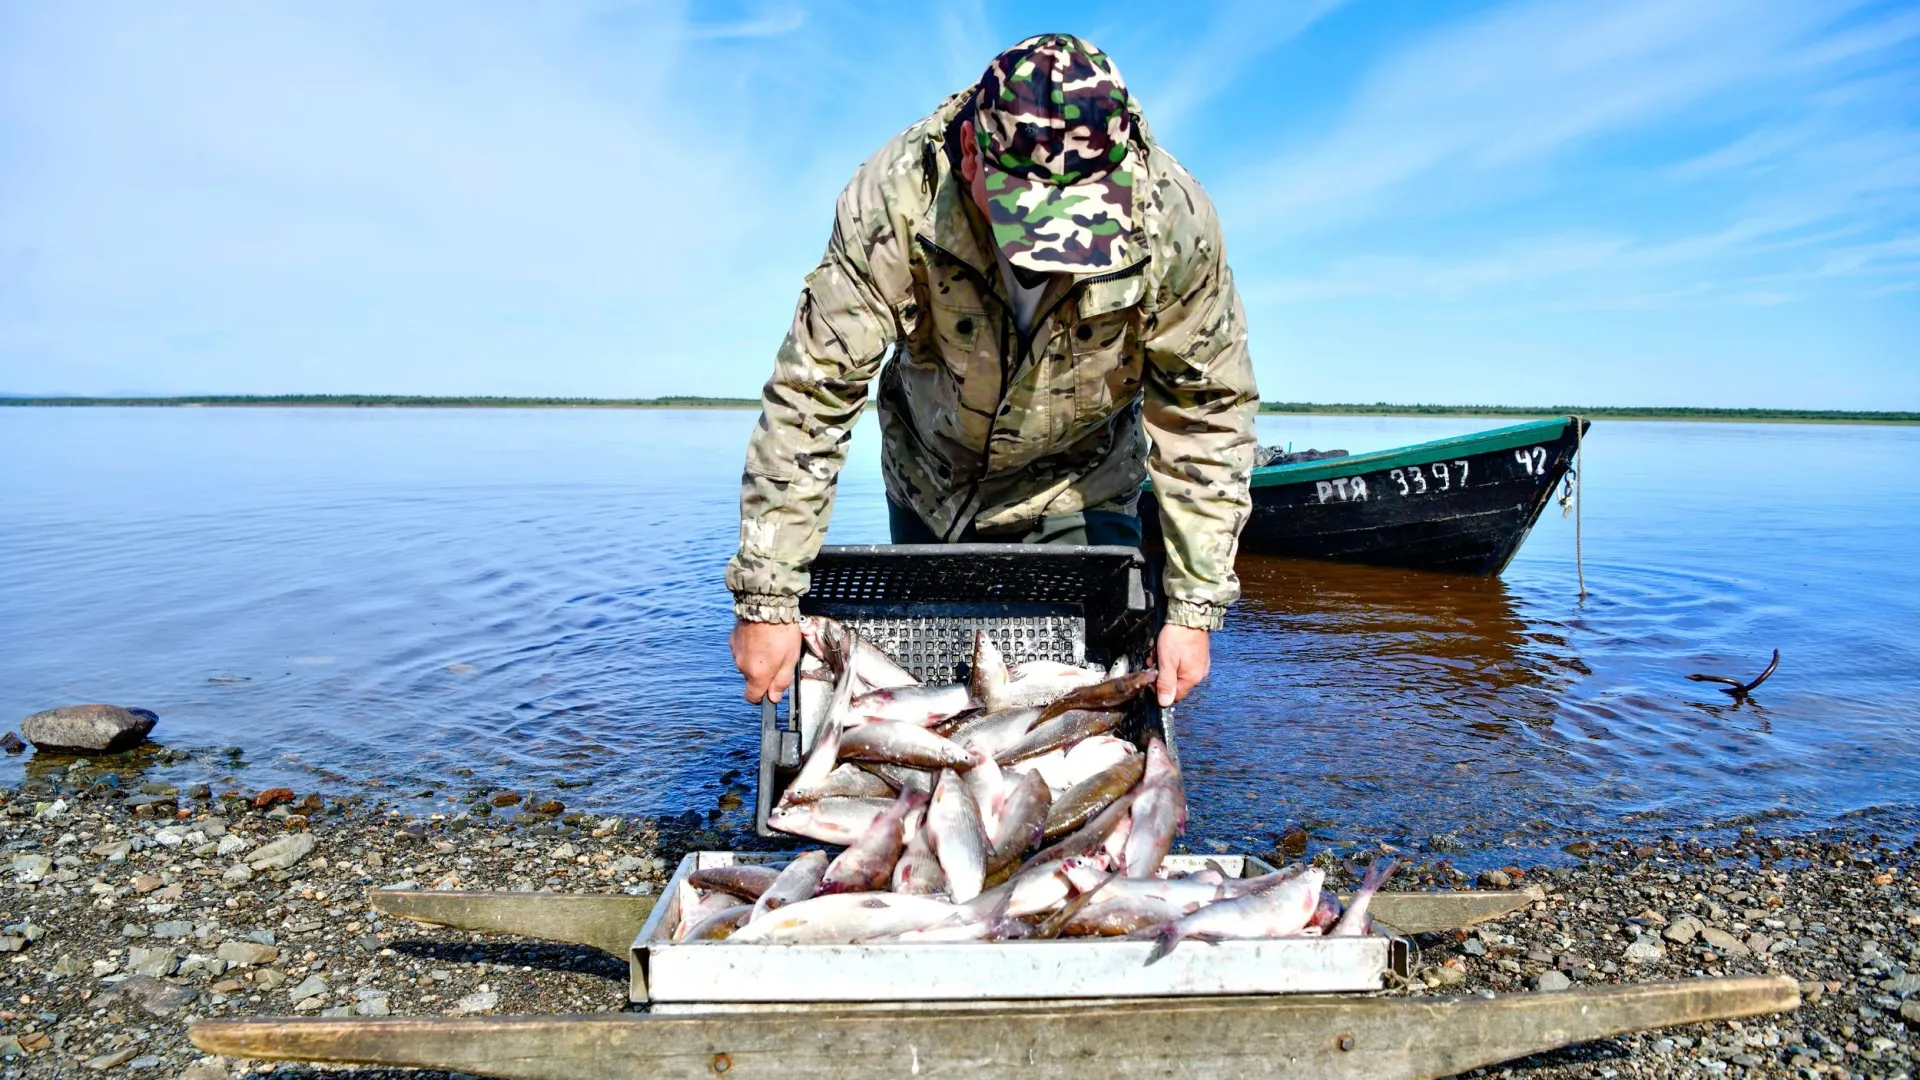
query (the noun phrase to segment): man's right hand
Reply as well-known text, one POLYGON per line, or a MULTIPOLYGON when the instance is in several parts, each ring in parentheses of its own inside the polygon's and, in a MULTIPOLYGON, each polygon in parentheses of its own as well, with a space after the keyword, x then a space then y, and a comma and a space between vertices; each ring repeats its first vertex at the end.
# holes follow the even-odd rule
POLYGON ((745 699, 758 705, 765 697, 777 702, 790 686, 802 646, 802 638, 799 623, 752 622, 738 619, 730 637, 730 643, 737 668, 745 678, 745 699))

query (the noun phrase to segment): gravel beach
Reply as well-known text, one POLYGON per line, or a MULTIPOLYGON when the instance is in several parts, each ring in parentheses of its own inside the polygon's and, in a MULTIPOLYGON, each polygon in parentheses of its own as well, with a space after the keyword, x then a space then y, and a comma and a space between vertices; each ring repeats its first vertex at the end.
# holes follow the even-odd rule
MULTIPOLYGON (((133 781, 123 788, 111 759, 43 769, 0 800, 0 1078, 109 1075, 137 1077, 313 1076, 335 1071, 205 1058, 184 1037, 191 1018, 292 1015, 421 1015, 615 1011, 625 1008, 626 964, 594 950, 428 928, 378 919, 366 905, 367 890, 390 886, 653 894, 688 848, 764 845, 702 829, 700 822, 590 817, 520 792, 469 796, 466 813, 414 816, 357 798, 288 791, 217 792, 133 781)), ((1920 897, 1910 872, 1920 848, 1883 846, 1874 836, 1773 838, 1749 830, 1736 842, 1711 849, 1685 841, 1574 844, 1579 866, 1487 872, 1480 887, 1544 886, 1549 898, 1524 912, 1469 931, 1423 937, 1410 994, 1500 993, 1738 973, 1788 973, 1801 980, 1805 1002, 1798 1014, 1603 1040, 1476 1074, 1525 1077, 1910 1077, 1920 1021, 1920 897)), ((1475 885, 1443 864, 1415 864, 1394 882, 1400 889, 1475 885)), ((1322 851, 1335 879, 1351 877, 1351 867, 1322 851)))

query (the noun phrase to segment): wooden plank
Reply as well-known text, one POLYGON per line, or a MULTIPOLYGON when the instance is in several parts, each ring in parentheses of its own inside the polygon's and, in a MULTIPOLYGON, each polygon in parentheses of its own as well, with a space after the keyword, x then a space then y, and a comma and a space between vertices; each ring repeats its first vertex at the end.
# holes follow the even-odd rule
POLYGON ((201 1050, 235 1057, 446 1069, 516 1080, 598 1080, 607 1076, 838 1078, 922 1077, 973 1080, 1016 1073, 1065 1078, 1200 1078, 1266 1075, 1348 1080, 1426 1080, 1624 1032, 1787 1011, 1799 1006, 1798 984, 1788 976, 1769 976, 1634 985, 1490 998, 1235 998, 1078 1009, 1043 1007, 992 1012, 851 1013, 830 1011, 763 1015, 372 1019, 202 1020, 190 1026, 190 1037, 201 1050))
MULTIPOLYGON (((1475 925, 1526 909, 1529 905, 1547 899, 1541 886, 1529 886, 1518 890, 1439 892, 1380 892, 1369 905, 1369 912, 1378 921, 1406 934, 1437 932, 1475 925)), ((1351 894, 1341 894, 1342 904, 1351 902, 1351 894)))
POLYGON ((654 906, 655 898, 624 895, 510 892, 502 891, 370 891, 369 905, 378 912, 417 922, 473 931, 510 934, 591 946, 626 960, 632 943, 654 906))

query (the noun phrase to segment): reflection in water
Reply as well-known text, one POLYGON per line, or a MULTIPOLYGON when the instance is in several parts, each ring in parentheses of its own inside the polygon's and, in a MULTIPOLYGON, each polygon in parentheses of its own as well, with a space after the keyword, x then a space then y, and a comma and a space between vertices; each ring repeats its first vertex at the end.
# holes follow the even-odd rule
POLYGON ((1559 696, 1584 670, 1558 625, 1524 619, 1503 581, 1382 568, 1289 560, 1242 558, 1244 599, 1215 645, 1217 669, 1256 676, 1214 680, 1180 717, 1183 757, 1194 775, 1189 785, 1239 812, 1232 816, 1242 843, 1297 821, 1337 836, 1426 837, 1442 848, 1472 840, 1489 801, 1502 799, 1499 789, 1481 790, 1488 778, 1544 767, 1561 767, 1551 734, 1559 696), (1434 799, 1450 790, 1452 801, 1434 799))
POLYGON ((1308 678, 1316 688, 1334 694, 1353 693, 1431 723, 1457 723, 1492 735, 1505 731, 1510 723, 1551 723, 1554 696, 1572 674, 1585 673, 1557 626, 1523 621, 1504 581, 1496 578, 1471 578, 1415 571, 1248 557, 1239 562, 1245 596, 1235 615, 1235 636, 1248 638, 1240 655, 1249 665, 1302 674, 1286 684, 1297 691, 1308 678))

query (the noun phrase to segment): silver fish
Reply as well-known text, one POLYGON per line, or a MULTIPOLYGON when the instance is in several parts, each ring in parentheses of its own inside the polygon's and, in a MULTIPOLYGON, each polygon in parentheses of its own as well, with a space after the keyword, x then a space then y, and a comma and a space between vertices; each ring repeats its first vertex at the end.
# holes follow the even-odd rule
POLYGON ((954 742, 967 747, 977 747, 989 755, 994 755, 1023 739, 1039 717, 1041 710, 1036 707, 1022 707, 981 714, 961 725, 950 737, 954 742))
POLYGON ((1152 900, 1179 909, 1181 914, 1188 914, 1214 902, 1232 896, 1219 885, 1188 879, 1132 878, 1118 877, 1100 890, 1099 901, 1124 899, 1135 900, 1152 900))
POLYGON ((1123 866, 1125 846, 1131 836, 1132 820, 1130 816, 1118 823, 1103 843, 1102 848, 1116 866, 1123 866))
POLYGON ((892 805, 892 799, 856 798, 829 798, 810 802, 790 804, 775 808, 768 816, 769 827, 794 835, 837 845, 849 844, 868 829, 876 818, 892 805))
POLYGON ((1047 710, 1042 710, 1043 720, 1018 741, 994 755, 1000 764, 1006 765, 1068 747, 1084 739, 1110 731, 1126 717, 1124 711, 1110 709, 1106 710, 1075 710, 1058 714, 1046 720, 1047 710))
POLYGON ((1370 866, 1360 886, 1338 921, 1329 932, 1329 936, 1360 936, 1369 933, 1370 925, 1367 910, 1373 897, 1398 867, 1397 860, 1377 861, 1370 866))
POLYGON ((843 759, 880 762, 921 768, 964 767, 968 762, 966 751, 959 746, 920 727, 899 721, 877 721, 848 728, 840 736, 838 750, 843 759))
POLYGON ((1124 654, 1116 658, 1106 672, 1109 679, 1117 679, 1126 675, 1132 671, 1132 664, 1130 658, 1124 654))
POLYGON ((1092 855, 1102 850, 1114 830, 1128 820, 1137 795, 1137 790, 1120 797, 1085 825, 1035 854, 1028 862, 1028 868, 1050 861, 1075 856, 1092 855))
POLYGON ((953 916, 959 910, 955 905, 926 897, 877 892, 825 895, 789 904, 752 921, 735 932, 729 940, 737 943, 804 944, 852 943, 891 936, 930 926, 953 916))
POLYGON ((942 942, 1004 940, 1026 936, 1029 929, 1027 924, 1008 915, 1005 894, 991 895, 984 893, 973 902, 956 906, 955 913, 947 918, 922 929, 901 933, 894 940, 909 942, 942 942))
POLYGON ((989 712, 1002 710, 1010 706, 1009 685, 1009 672, 1003 656, 985 630, 976 631, 969 681, 969 688, 973 701, 989 712))
POLYGON ((756 919, 773 910, 814 896, 829 861, 827 853, 815 850, 806 852, 798 856, 781 869, 775 880, 761 895, 754 905, 752 917, 756 919))
POLYGON ((1330 933, 1338 923, 1344 912, 1344 908, 1337 896, 1330 891, 1323 889, 1314 913, 1309 922, 1308 929, 1318 931, 1324 935, 1330 933))
MULTIPOLYGON (((1069 919, 1060 932, 1061 936, 1124 936, 1177 921, 1188 913, 1179 907, 1148 895, 1098 900, 1069 919)), ((1106 895, 1103 889, 1095 897, 1106 895)))
POLYGON ((997 834, 1000 817, 1008 794, 1004 778, 993 758, 976 748, 968 749, 970 765, 962 775, 965 784, 979 810, 984 832, 990 838, 997 834))
POLYGON ((1135 878, 1151 875, 1171 848, 1176 835, 1183 830, 1186 823, 1186 804, 1179 769, 1157 735, 1149 740, 1145 773, 1137 789, 1138 796, 1134 804, 1132 831, 1125 849, 1122 871, 1126 877, 1135 878))
POLYGON ((934 775, 927 770, 881 762, 861 761, 853 765, 879 778, 893 791, 911 790, 930 795, 933 787, 934 775))
POLYGON ((808 648, 840 673, 852 673, 857 681, 869 689, 881 689, 918 684, 919 680, 903 669, 882 650, 836 620, 821 616, 803 616, 800 621, 803 638, 808 648))
POLYGON ((1067 752, 1063 748, 1009 764, 1005 770, 1008 774, 1021 775, 1036 773, 1041 776, 1053 797, 1057 798, 1073 785, 1068 780, 1066 761, 1067 752))
POLYGON ((994 875, 1011 868, 1031 847, 1042 839, 1043 826, 1051 807, 1051 793, 1038 773, 1029 773, 1011 785, 1001 808, 999 826, 994 832, 987 865, 988 873, 994 875))
POLYGON ((725 940, 739 927, 749 921, 754 909, 751 904, 737 904, 711 913, 689 928, 679 941, 725 940))
POLYGON ((1077 893, 1088 890, 1098 885, 1104 876, 1099 861, 1084 857, 1070 857, 1045 864, 1034 872, 1018 874, 1003 886, 1009 892, 1008 915, 1016 917, 1034 915, 1049 911, 1077 893))
POLYGON ((888 887, 902 847, 905 816, 926 803, 926 796, 905 791, 851 844, 828 866, 816 895, 829 895, 842 892, 883 891, 888 887))
POLYGON ((1063 778, 1069 781, 1069 787, 1106 770, 1128 758, 1141 754, 1139 747, 1124 739, 1108 734, 1090 736, 1066 749, 1060 772, 1063 778))
POLYGON ((687 879, 688 883, 703 890, 722 890, 750 903, 758 899, 778 876, 778 871, 770 867, 751 865, 738 865, 723 867, 711 867, 694 871, 687 879))
POLYGON ((1133 789, 1142 779, 1145 769, 1145 755, 1133 754, 1109 768, 1076 784, 1053 803, 1044 827, 1045 838, 1054 838, 1079 828, 1116 799, 1133 789))
POLYGON ((708 917, 720 911, 738 904, 738 899, 727 893, 718 891, 704 892, 682 879, 677 892, 678 918, 672 936, 674 941, 682 940, 695 926, 708 917))
POLYGON ((892 892, 903 894, 947 898, 949 894, 944 873, 933 850, 931 832, 924 827, 924 807, 909 817, 920 819, 920 825, 912 834, 895 866, 891 881, 892 892))
POLYGON ((1040 723, 1073 711, 1098 711, 1119 709, 1157 681, 1157 669, 1148 669, 1140 672, 1127 674, 1073 690, 1056 699, 1043 709, 1040 723))
POLYGON ((955 902, 964 903, 975 898, 982 891, 986 859, 986 839, 977 807, 957 774, 949 769, 941 771, 927 815, 927 830, 932 834, 932 846, 947 880, 950 894, 955 902))
POLYGON ((837 679, 832 669, 810 652, 803 654, 799 666, 799 676, 793 687, 789 708, 797 713, 802 753, 812 749, 829 713, 837 679))
POLYGON ((968 686, 954 684, 929 686, 923 685, 874 690, 853 699, 849 705, 850 720, 855 723, 873 720, 895 720, 926 728, 969 707, 972 698, 968 686))
POLYGON ((837 766, 843 725, 838 718, 843 715, 852 693, 852 678, 848 672, 842 671, 837 680, 834 695, 828 707, 827 718, 822 724, 813 746, 795 779, 790 782, 781 802, 809 801, 815 798, 815 792, 837 766))
POLYGON ((895 790, 885 779, 851 762, 845 762, 836 766, 821 783, 810 790, 799 792, 789 789, 789 795, 784 801, 788 803, 816 801, 820 799, 836 797, 873 798, 891 798, 895 790))
POLYGON ((1146 962, 1151 965, 1170 952, 1180 941, 1188 939, 1209 940, 1277 938, 1299 934, 1308 924, 1316 908, 1324 879, 1324 870, 1310 868, 1269 889, 1209 904, 1176 922, 1159 928, 1153 934, 1155 944, 1146 962))
POLYGON ((1030 661, 1010 668, 1007 690, 1009 703, 1015 707, 1043 707, 1067 693, 1106 680, 1102 672, 1049 661, 1030 661))

